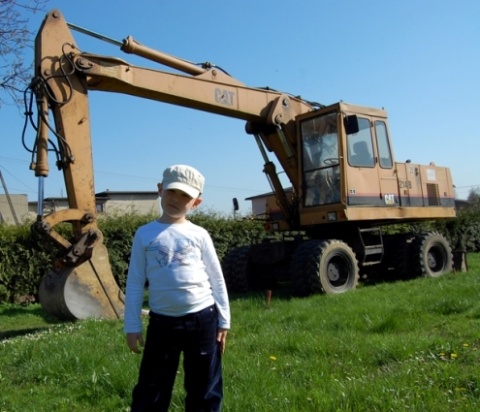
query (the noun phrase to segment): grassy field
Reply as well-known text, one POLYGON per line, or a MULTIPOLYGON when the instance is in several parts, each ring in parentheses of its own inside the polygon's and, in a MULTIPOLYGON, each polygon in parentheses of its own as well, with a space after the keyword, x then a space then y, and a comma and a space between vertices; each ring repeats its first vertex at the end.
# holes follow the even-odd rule
MULTIPOLYGON (((231 297, 233 323, 224 360, 225 396, 224 411, 240 412, 297 411, 333 412, 350 411, 480 411, 480 254, 469 255, 469 273, 447 275, 438 279, 418 279, 407 282, 387 283, 359 287, 356 291, 337 296, 321 295, 305 299, 291 299, 283 290, 274 290, 271 302, 267 305, 264 294, 231 297)), ((121 321, 86 320, 73 323, 59 323, 45 314, 38 305, 28 306, 0 306, 0 412, 29 411, 128 411, 131 390, 136 380, 140 356, 130 353, 125 345, 121 321)), ((183 411, 182 371, 179 372, 171 411, 183 411)))

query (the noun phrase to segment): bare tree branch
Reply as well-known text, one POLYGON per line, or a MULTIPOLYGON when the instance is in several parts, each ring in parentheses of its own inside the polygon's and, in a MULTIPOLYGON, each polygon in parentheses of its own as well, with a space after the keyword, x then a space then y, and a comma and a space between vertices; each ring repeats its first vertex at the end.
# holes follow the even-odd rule
POLYGON ((11 103, 19 104, 23 90, 26 88, 32 75, 32 61, 25 61, 25 50, 28 48, 33 48, 33 44, 35 33, 29 31, 28 26, 29 16, 40 11, 44 11, 44 7, 49 0, 0 0, 0 109, 4 104, 11 103))

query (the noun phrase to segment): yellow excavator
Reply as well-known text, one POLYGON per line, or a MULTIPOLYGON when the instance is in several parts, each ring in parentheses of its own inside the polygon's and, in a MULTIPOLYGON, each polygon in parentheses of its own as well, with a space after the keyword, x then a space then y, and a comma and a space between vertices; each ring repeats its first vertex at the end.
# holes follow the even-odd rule
POLYGON ((46 15, 37 36, 35 47, 35 74, 30 86, 35 96, 38 110, 38 124, 32 168, 39 179, 38 216, 33 228, 55 242, 59 252, 52 271, 43 277, 39 290, 40 302, 47 311, 62 319, 79 319, 89 317, 118 318, 123 316, 123 294, 112 273, 107 251, 97 225, 88 92, 92 90, 125 94, 222 115, 246 121, 246 132, 254 137, 264 160, 264 171, 272 188, 271 193, 251 199, 253 212, 263 219, 267 230, 286 234, 282 239, 234 249, 223 261, 225 278, 230 291, 244 291, 261 282, 271 280, 290 280, 294 294, 341 293, 356 288, 360 274, 374 270, 435 277, 452 270, 452 250, 447 240, 437 232, 388 235, 381 229, 391 224, 450 218, 455 216, 454 191, 449 168, 431 165, 395 162, 386 111, 341 102, 325 106, 267 88, 248 87, 213 64, 205 63, 199 65, 149 48, 128 37, 120 42, 66 22, 60 10, 53 10, 46 15), (69 208, 43 216, 43 180, 49 174, 48 151, 51 143, 49 132, 56 137, 57 167, 63 172, 69 208), (163 71, 134 66, 121 59, 83 52, 76 45, 71 30, 79 31, 118 45, 123 52, 137 55, 175 70, 163 71), (273 153, 292 185, 284 188, 268 153, 273 153), (73 236, 65 239, 54 227, 62 223, 71 224, 73 236))

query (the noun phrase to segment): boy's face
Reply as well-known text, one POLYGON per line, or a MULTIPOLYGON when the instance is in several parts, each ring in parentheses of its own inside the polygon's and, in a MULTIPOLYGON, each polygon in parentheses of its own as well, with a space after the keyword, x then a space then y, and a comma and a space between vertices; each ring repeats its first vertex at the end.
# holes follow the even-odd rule
POLYGON ((161 205, 163 212, 163 214, 175 220, 183 218, 186 214, 197 207, 201 204, 202 200, 201 198, 192 198, 186 193, 178 189, 166 189, 165 191, 159 183, 159 194, 161 197, 161 205))

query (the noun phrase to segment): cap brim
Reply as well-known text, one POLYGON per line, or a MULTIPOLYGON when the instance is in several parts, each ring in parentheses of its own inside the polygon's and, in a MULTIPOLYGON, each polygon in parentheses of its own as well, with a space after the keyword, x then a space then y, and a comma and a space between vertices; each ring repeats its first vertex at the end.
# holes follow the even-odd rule
POLYGON ((184 192, 193 198, 198 198, 201 192, 197 190, 186 184, 179 182, 171 182, 163 185, 163 189, 166 190, 171 189, 175 189, 180 190, 184 192))

